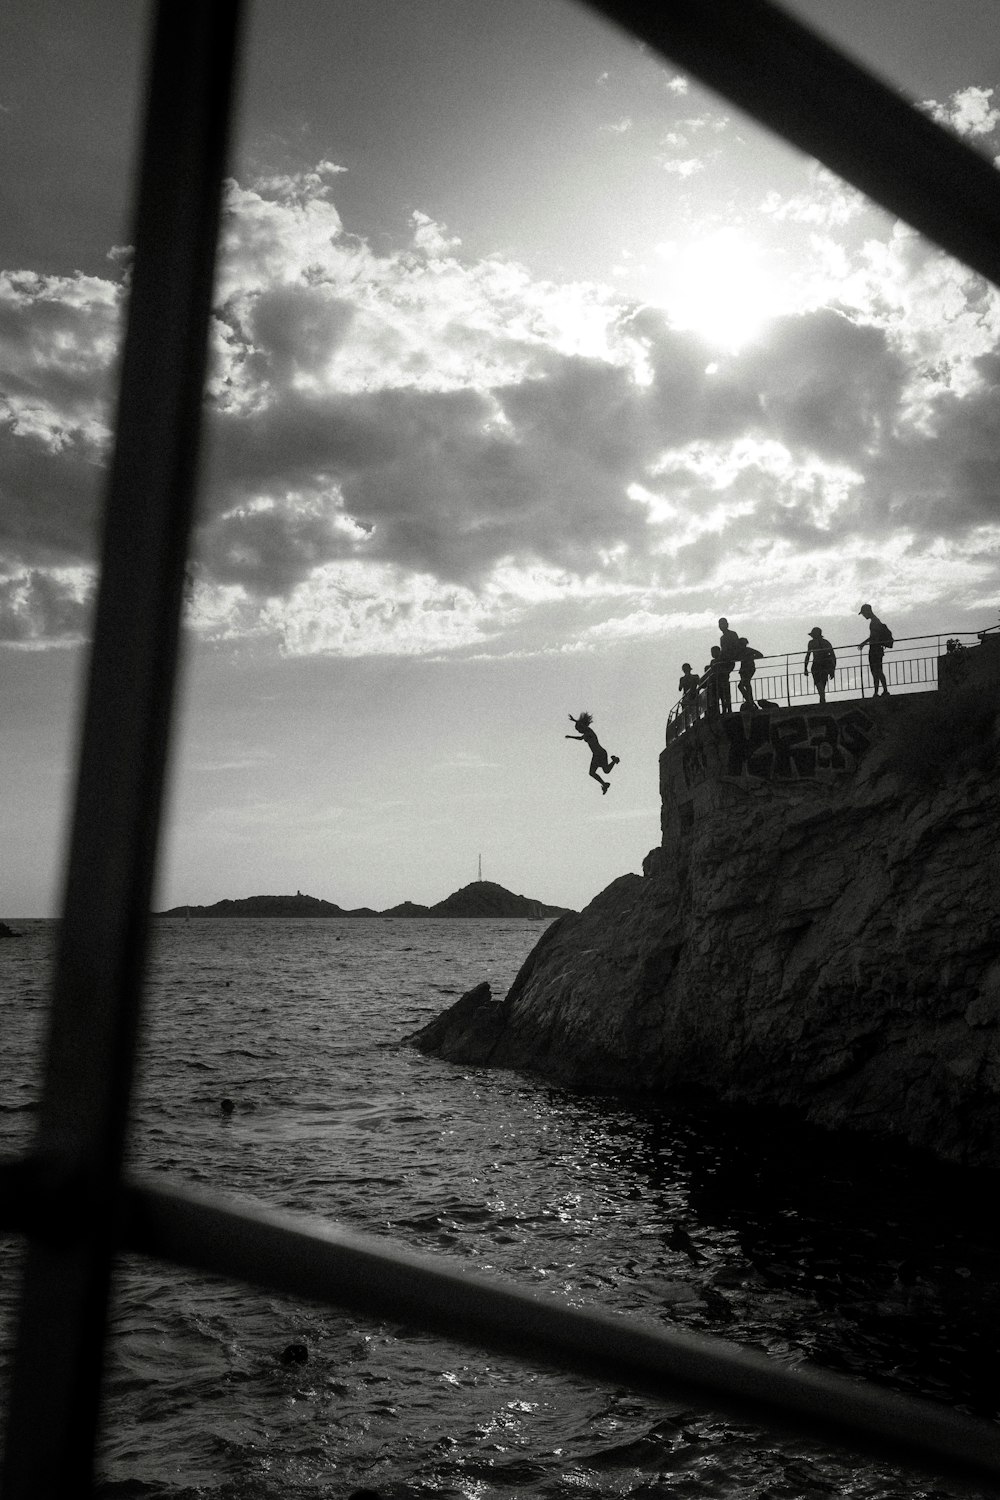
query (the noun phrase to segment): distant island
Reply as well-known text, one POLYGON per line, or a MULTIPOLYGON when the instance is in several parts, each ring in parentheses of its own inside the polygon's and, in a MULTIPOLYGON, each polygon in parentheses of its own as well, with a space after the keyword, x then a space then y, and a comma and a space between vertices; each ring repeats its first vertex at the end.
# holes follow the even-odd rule
POLYGON ((367 907, 346 910, 334 903, 298 892, 294 895, 261 895, 238 899, 225 899, 208 906, 180 905, 155 915, 162 917, 222 918, 508 918, 542 919, 559 917, 571 909, 550 905, 513 893, 494 882, 476 881, 458 890, 430 907, 407 901, 381 912, 367 907))

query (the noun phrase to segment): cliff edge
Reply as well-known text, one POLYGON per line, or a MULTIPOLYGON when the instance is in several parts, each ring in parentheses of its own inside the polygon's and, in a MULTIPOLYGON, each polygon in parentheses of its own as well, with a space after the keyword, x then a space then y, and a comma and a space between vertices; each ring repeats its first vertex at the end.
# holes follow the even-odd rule
POLYGON ((722 1102, 781 1105, 820 1125, 897 1136, 969 1165, 1000 1166, 1000 981, 999 714, 996 688, 974 688, 731 716, 700 722, 669 744, 661 756, 662 841, 644 862, 644 874, 619 878, 580 913, 563 916, 543 934, 502 1004, 477 989, 412 1039, 415 1045, 453 1060, 533 1070, 574 1085, 599 1088, 702 1089, 722 1102))

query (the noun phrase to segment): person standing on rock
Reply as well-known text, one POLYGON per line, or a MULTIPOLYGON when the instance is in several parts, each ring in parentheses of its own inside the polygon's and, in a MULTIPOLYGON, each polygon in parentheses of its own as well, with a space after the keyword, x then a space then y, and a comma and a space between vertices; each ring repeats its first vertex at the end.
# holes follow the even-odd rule
POLYGON ((809 674, 810 658, 812 659, 812 674, 819 696, 820 705, 826 705, 826 682, 833 679, 836 667, 836 658, 834 649, 831 644, 823 635, 819 626, 811 628, 803 669, 804 674, 809 674))
POLYGON ((711 647, 711 661, 706 665, 701 685, 706 691, 708 713, 714 715, 721 712, 728 713, 732 711, 730 683, 730 674, 733 663, 723 657, 721 647, 711 647))
POLYGON ((589 775, 601 785, 603 795, 608 791, 610 783, 603 780, 598 771, 609 774, 619 762, 619 757, 615 755, 609 757, 607 752, 600 744, 592 727, 592 715, 584 710, 576 718, 572 714, 568 715, 578 731, 577 735, 566 735, 566 739, 579 739, 587 744, 592 753, 589 775))
POLYGON ((719 648, 713 647, 711 652, 712 658, 704 667, 702 676, 699 681, 699 696, 703 696, 706 717, 714 717, 719 713, 718 682, 715 670, 715 663, 719 656, 719 648))
POLYGON ((731 694, 729 678, 738 661, 740 652, 740 638, 737 632, 729 626, 729 622, 725 617, 721 617, 718 622, 720 633, 719 699, 722 712, 732 712, 731 694))
POLYGON ((739 643, 740 639, 737 632, 730 627, 727 619, 723 616, 718 622, 720 633, 720 649, 723 659, 730 663, 730 668, 735 665, 739 654, 739 643))
POLYGON ((883 659, 885 648, 894 646, 894 640, 891 630, 874 613, 870 604, 865 603, 858 612, 869 621, 869 635, 866 641, 859 643, 859 650, 867 644, 869 649, 869 664, 873 682, 873 697, 878 696, 880 684, 884 696, 889 695, 883 668, 883 659))
POLYGON ((747 638, 740 636, 738 644, 738 655, 737 660, 739 667, 738 691, 744 700, 744 706, 751 710, 755 707, 751 683, 756 670, 756 660, 762 658, 762 653, 749 646, 747 638))
POLYGON ((697 718, 697 701, 699 685, 699 677, 693 673, 690 663, 682 663, 682 674, 679 680, 678 689, 681 695, 682 711, 685 725, 689 724, 697 718))

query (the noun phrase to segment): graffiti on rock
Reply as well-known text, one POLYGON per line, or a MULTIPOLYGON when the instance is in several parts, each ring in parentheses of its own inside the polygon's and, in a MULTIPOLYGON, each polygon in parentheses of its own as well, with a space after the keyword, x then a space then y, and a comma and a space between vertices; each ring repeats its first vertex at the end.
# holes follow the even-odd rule
POLYGON ((685 736, 682 742, 682 771, 686 787, 690 788, 701 783, 708 777, 709 769, 705 745, 700 735, 690 734, 685 736))
POLYGON ((876 734, 876 725, 864 710, 858 707, 840 715, 817 710, 796 714, 758 712, 727 715, 715 721, 722 732, 721 739, 698 732, 686 733, 681 742, 681 774, 687 791, 713 778, 780 782, 825 781, 854 771, 876 734))
POLYGON ((728 716, 722 722, 728 747, 728 761, 723 773, 729 777, 747 777, 775 781, 827 780, 833 775, 852 773, 874 737, 875 727, 869 715, 859 708, 840 715, 816 712, 791 715, 743 714, 728 716))

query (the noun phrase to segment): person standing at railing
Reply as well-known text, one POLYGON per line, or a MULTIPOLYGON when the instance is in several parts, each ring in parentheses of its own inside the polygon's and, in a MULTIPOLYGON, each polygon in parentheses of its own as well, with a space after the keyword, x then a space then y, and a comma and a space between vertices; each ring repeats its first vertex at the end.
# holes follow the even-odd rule
POLYGON ((870 604, 864 603, 858 613, 866 618, 869 624, 869 635, 866 641, 861 642, 858 649, 863 649, 867 643, 869 664, 873 682, 873 697, 879 695, 879 688, 881 684, 882 694, 888 696, 888 691, 883 666, 884 650, 894 645, 894 638, 889 627, 875 615, 870 604))
POLYGON ((714 716, 721 712, 730 713, 732 709, 729 677, 733 664, 723 659, 721 647, 712 647, 711 652, 711 661, 706 665, 700 685, 706 692, 706 711, 709 716, 714 716))
POLYGON ((682 663, 682 674, 679 680, 678 689, 681 695, 682 711, 685 727, 697 719, 699 679, 693 672, 690 663, 682 663))
POLYGON ((720 633, 720 648, 722 659, 729 664, 730 671, 735 667, 739 653, 739 642, 740 638, 735 630, 730 627, 727 619, 723 616, 718 622, 720 633))
POLYGON ((730 627, 727 619, 723 617, 718 620, 720 635, 720 648, 723 658, 734 664, 738 655, 739 636, 737 632, 730 627))
POLYGON ((755 705, 751 684, 756 668, 755 664, 757 659, 761 659, 763 654, 748 645, 747 637, 739 637, 738 642, 738 653, 737 660, 739 668, 738 690, 744 701, 743 706, 753 711, 755 705))
POLYGON ((817 626, 812 628, 809 633, 809 640, 803 667, 803 672, 808 675, 812 661, 812 676, 819 695, 820 706, 826 704, 826 682, 833 679, 836 668, 836 656, 833 646, 823 635, 821 628, 817 626))

